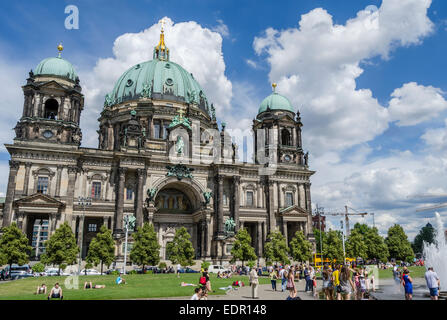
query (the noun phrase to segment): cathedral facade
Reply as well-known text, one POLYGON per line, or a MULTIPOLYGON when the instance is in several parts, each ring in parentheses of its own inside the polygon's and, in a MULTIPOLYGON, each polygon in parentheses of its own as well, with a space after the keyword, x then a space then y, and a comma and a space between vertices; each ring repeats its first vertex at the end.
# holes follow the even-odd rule
MULTIPOLYGON (((117 262, 124 261, 125 216, 134 216, 137 227, 148 221, 154 225, 161 247, 161 258, 166 261, 166 244, 173 240, 176 229, 183 226, 189 231, 197 260, 228 262, 235 233, 242 227, 248 230, 257 254, 262 258, 264 245, 270 232, 280 230, 289 242, 296 231, 302 230, 309 240, 313 240, 312 228, 310 178, 314 171, 308 170, 308 159, 302 147, 300 112, 295 112, 288 99, 275 92, 264 99, 253 122, 254 163, 240 162, 237 157, 238 147, 225 130, 225 123, 218 124, 213 106, 192 74, 170 60, 162 30, 159 44, 154 48, 153 60, 140 63, 127 70, 117 81, 112 91, 106 95, 103 109, 99 117, 98 148, 81 147, 80 115, 84 108, 84 98, 79 79, 71 63, 61 57, 62 46, 58 46, 59 56, 45 59, 30 73, 23 88, 24 98, 23 113, 15 128, 16 135, 12 144, 5 145, 11 157, 7 191, 1 219, 3 227, 15 222, 28 237, 36 258, 45 251, 43 244, 62 223, 67 222, 71 227, 82 250, 82 258, 87 255, 89 244, 102 225, 112 230, 116 245, 115 253, 117 262)), ((131 249, 132 237, 130 232, 129 245, 131 249)))

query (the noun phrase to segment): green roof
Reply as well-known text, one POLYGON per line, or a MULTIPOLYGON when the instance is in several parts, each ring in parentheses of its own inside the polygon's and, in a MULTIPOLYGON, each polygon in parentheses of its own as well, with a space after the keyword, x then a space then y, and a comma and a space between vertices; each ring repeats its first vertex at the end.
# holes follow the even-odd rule
POLYGON ((72 64, 68 61, 60 57, 51 57, 43 60, 39 63, 34 72, 35 75, 50 76, 57 76, 69 79, 69 80, 76 81, 77 75, 72 64))
POLYGON ((177 101, 197 104, 204 111, 208 112, 208 102, 204 92, 198 82, 194 79, 193 75, 177 64, 167 60, 156 59, 140 63, 130 68, 121 75, 110 94, 106 95, 105 106, 109 106, 123 102, 127 100, 132 100, 145 97, 148 98, 177 101))
POLYGON ((272 94, 265 98, 262 102, 258 111, 258 114, 270 110, 283 110, 287 111, 294 112, 294 110, 289 100, 285 97, 275 92, 272 93, 272 94))

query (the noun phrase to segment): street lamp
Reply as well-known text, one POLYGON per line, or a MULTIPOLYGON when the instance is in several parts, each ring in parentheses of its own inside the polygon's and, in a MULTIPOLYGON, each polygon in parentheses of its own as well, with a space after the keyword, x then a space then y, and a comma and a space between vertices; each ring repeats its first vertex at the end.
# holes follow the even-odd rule
POLYGON ((127 257, 128 239, 128 233, 129 229, 132 230, 134 230, 135 226, 135 222, 136 220, 135 216, 131 215, 126 215, 124 216, 125 236, 125 242, 124 259, 123 274, 125 274, 126 270, 125 270, 127 261, 127 257))
MULTIPOLYGON (((85 219, 85 207, 91 205, 91 197, 78 197, 78 205, 82 207, 83 208, 83 212, 82 221, 86 220, 85 219)), ((82 258, 83 235, 84 224, 82 224, 82 227, 80 231, 81 232, 80 245, 79 259, 78 266, 78 275, 80 275, 82 258)), ((80 223, 79 228, 81 225, 80 223)))
POLYGON ((345 237, 344 233, 343 220, 340 221, 342 233, 343 252, 344 258, 344 264, 346 264, 346 260, 345 245, 345 237))

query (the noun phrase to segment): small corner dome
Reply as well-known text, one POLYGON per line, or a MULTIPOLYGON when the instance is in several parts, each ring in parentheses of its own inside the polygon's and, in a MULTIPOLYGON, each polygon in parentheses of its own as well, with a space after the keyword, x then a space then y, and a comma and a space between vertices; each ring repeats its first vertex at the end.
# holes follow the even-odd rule
POLYGON ((34 72, 34 75, 41 76, 55 76, 68 79, 74 82, 76 81, 77 75, 72 64, 68 61, 60 57, 51 57, 43 60, 38 64, 34 72))
POLYGON ((289 100, 285 97, 275 92, 272 93, 272 94, 265 98, 262 102, 258 111, 258 114, 270 110, 281 110, 288 111, 293 113, 295 112, 289 100))

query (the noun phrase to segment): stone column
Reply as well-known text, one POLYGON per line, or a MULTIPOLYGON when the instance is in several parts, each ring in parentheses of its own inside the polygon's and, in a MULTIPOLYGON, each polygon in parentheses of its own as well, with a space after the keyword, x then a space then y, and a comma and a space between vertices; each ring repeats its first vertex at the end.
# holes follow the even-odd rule
POLYGON ((283 219, 283 235, 285 236, 286 244, 287 246, 288 244, 288 236, 287 221, 283 219))
POLYGON ((143 204, 144 198, 143 200, 144 195, 143 186, 144 188, 145 169, 137 169, 137 182, 138 180, 137 193, 135 198, 136 204, 136 226, 141 227, 143 224, 143 204))
POLYGON ((116 201, 115 220, 114 233, 123 233, 123 222, 124 200, 124 192, 125 176, 127 169, 127 168, 120 167, 119 169, 118 167, 118 177, 119 179, 118 184, 118 188, 117 192, 116 201))
POLYGON ((306 210, 311 213, 312 209, 311 208, 311 199, 310 188, 311 184, 309 182, 304 185, 305 186, 305 190, 306 206, 306 210))
POLYGON ((201 258, 204 258, 206 254, 205 250, 205 246, 206 238, 205 240, 206 235, 205 232, 206 224, 206 220, 202 220, 201 223, 201 250, 200 254, 201 258))
POLYGON ((208 215, 207 214, 206 221, 206 256, 207 258, 211 257, 211 230, 212 232, 211 223, 211 217, 208 215))
POLYGON ((27 196, 28 194, 29 181, 30 171, 32 164, 31 162, 26 162, 25 165, 25 171, 24 184, 22 194, 23 196, 27 196))
POLYGON ((61 165, 57 165, 57 172, 56 183, 56 187, 55 196, 58 197, 60 196, 61 177, 61 174, 63 166, 61 165))
POLYGON ((239 218, 240 198, 239 186, 240 184, 240 176, 233 176, 233 213, 235 224, 235 232, 238 232, 239 228, 239 218))
POLYGON ((67 168, 68 174, 67 198, 66 202, 65 215, 66 215, 65 220, 72 223, 72 228, 75 229, 75 225, 73 225, 73 217, 72 217, 74 201, 75 187, 76 180, 78 169, 76 166, 71 166, 67 168))
POLYGON ((240 221, 240 228, 244 228, 244 221, 240 221))
POLYGON ((258 257, 259 259, 262 255, 263 254, 262 249, 262 223, 263 222, 259 221, 257 223, 257 244, 258 248, 257 249, 258 253, 258 257))
POLYGON ((224 178, 221 174, 216 176, 217 189, 218 193, 217 202, 217 235, 220 236, 224 234, 223 210, 223 184, 224 178))
POLYGON ((192 232, 191 238, 194 249, 195 255, 194 259, 197 259, 200 254, 198 251, 198 232, 197 223, 194 223, 193 221, 192 232))
MULTIPOLYGON (((83 229, 84 231, 84 223, 85 217, 86 216, 82 215, 80 216, 79 217, 79 221, 78 238, 78 246, 82 247, 82 249, 83 251, 85 250, 84 248, 82 236, 84 235, 83 229)), ((81 251, 81 257, 83 256, 83 252, 82 253, 81 251)))
POLYGON ((276 229, 276 219, 274 209, 274 182, 269 180, 267 181, 268 187, 268 215, 269 219, 268 232, 271 233, 275 231, 276 229))
POLYGON ((24 211, 23 215, 22 230, 22 231, 25 235, 27 233, 28 217, 28 216, 24 211))
POLYGON ((6 227, 10 225, 12 216, 12 207, 14 199, 15 193, 16 183, 16 179, 17 173, 19 169, 20 163, 16 161, 10 160, 9 162, 10 170, 8 182, 7 191, 3 212, 3 227, 6 227))

